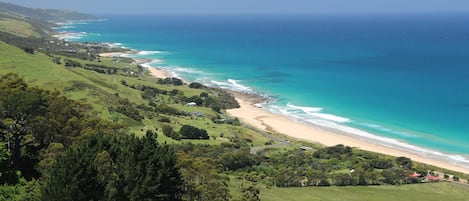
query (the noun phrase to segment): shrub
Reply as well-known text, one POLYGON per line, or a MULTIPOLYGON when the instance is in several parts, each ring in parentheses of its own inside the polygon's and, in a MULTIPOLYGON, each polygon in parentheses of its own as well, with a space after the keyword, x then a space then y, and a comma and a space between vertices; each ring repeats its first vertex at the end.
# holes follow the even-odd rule
POLYGON ((205 86, 201 84, 196 82, 193 82, 189 84, 189 87, 192 88, 199 89, 204 87, 205 86))
POLYGON ((181 134, 183 139, 209 139, 209 137, 207 131, 204 129, 200 129, 196 127, 189 125, 183 125, 180 130, 180 134, 181 134))
POLYGON ((169 118, 167 117, 162 117, 157 121, 161 122, 170 123, 171 122, 169 118))
POLYGON ((171 126, 167 125, 163 125, 162 128, 163 134, 166 136, 176 140, 180 140, 180 137, 178 133, 174 131, 174 130, 171 126))

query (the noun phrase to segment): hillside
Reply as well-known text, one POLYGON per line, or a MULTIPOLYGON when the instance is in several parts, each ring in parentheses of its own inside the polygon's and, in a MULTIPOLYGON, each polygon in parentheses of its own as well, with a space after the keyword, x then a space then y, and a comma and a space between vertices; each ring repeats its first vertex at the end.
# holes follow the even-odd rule
POLYGON ((52 22, 60 22, 72 20, 93 20, 98 19, 91 15, 76 12, 72 11, 63 10, 47 9, 48 10, 41 9, 29 8, 9 3, 0 2, 0 13, 8 12, 15 13, 37 20, 52 22))
MULTIPOLYGON (((219 123, 216 119, 229 119, 231 118, 208 107, 189 107, 185 105, 191 98, 206 93, 209 97, 220 92, 207 88, 192 88, 187 85, 176 85, 171 82, 161 82, 146 76, 130 76, 127 70, 140 71, 136 64, 119 58, 101 58, 101 62, 85 60, 54 55, 47 55, 40 53, 30 54, 16 47, 0 42, 0 71, 2 75, 8 73, 17 73, 33 86, 57 92, 79 102, 91 105, 93 109, 91 115, 120 124, 125 132, 143 136, 150 131, 156 131, 158 142, 166 144, 174 144, 184 165, 182 171, 184 177, 192 176, 198 171, 196 178, 210 175, 220 188, 203 188, 206 195, 216 193, 212 191, 230 192, 229 199, 242 198, 248 192, 254 193, 260 190, 262 200, 274 200, 283 196, 294 194, 300 200, 311 200, 310 194, 317 188, 272 188, 272 182, 280 187, 301 185, 303 175, 310 171, 320 179, 327 175, 331 178, 325 185, 335 185, 342 181, 336 179, 345 175, 353 161, 363 161, 361 165, 366 166, 366 161, 371 159, 381 161, 383 165, 393 163, 393 158, 355 150, 352 155, 340 147, 324 149, 316 145, 306 144, 289 139, 285 141, 282 137, 266 133, 260 133, 235 123, 219 123), (209 140, 191 139, 180 139, 173 134, 179 135, 184 124, 207 131, 209 140), (117 69, 117 73, 111 74, 95 69, 85 69, 83 65, 98 64, 112 66, 117 69), (312 169, 300 171, 306 165, 317 162, 329 172, 325 175, 312 169), (68 59, 80 63, 82 67, 65 67, 64 62, 68 59), (306 145, 318 150, 302 151, 296 147, 306 145), (153 96, 151 91, 142 90, 142 86, 161 91, 153 96), (165 109, 152 106, 152 100, 158 105, 165 105, 165 109), (254 147, 257 154, 250 154, 249 147, 254 147), (193 115, 196 111, 203 113, 202 117, 193 115), (202 145, 201 147, 187 144, 189 142, 202 145), (210 160, 213 165, 201 165, 210 160), (326 153, 336 153, 340 155, 331 156, 326 153), (336 158, 341 158, 343 162, 338 162, 336 158), (290 175, 286 179, 281 175, 290 175), (59 56, 61 63, 56 63, 59 56), (248 168, 252 166, 258 167, 255 169, 248 168), (218 170, 217 166, 224 167, 218 170)), ((418 191, 422 193, 434 191, 421 185, 412 185, 397 188, 382 186, 370 187, 371 192, 387 191, 393 196, 395 192, 404 198, 409 194, 399 193, 417 186, 418 191)), ((321 190, 321 195, 338 196, 360 196, 351 194, 355 189, 359 192, 365 191, 366 187, 340 188, 332 187, 321 190)), ((380 163, 369 162, 377 168, 375 173, 376 181, 366 179, 366 182, 375 182, 380 185, 384 180, 380 179, 380 163)), ((414 164, 415 170, 424 171, 425 166, 414 164)), ((463 192, 467 187, 453 188, 457 192, 463 192)), ((324 185, 319 182, 312 185, 324 185)), ((397 179, 398 183, 404 181, 397 179)))
MULTIPOLYGON (((10 12, 1 12, 0 30, 0 76, 0 170, 0 200, 260 200, 391 200, 424 198, 428 200, 460 200, 467 196, 467 186, 447 183, 421 184, 429 181, 423 176, 440 174, 445 171, 423 164, 416 163, 405 157, 393 157, 360 150, 341 145, 326 147, 293 139, 274 133, 261 132, 242 125, 237 118, 227 115, 225 110, 239 106, 229 93, 220 89, 210 88, 197 83, 184 83, 178 78, 156 78, 151 76, 134 59, 100 57, 98 53, 116 51, 128 51, 120 48, 112 48, 102 44, 79 44, 54 39, 47 33, 36 30, 51 28, 47 23, 31 19, 14 12, 31 12, 25 8, 12 6, 10 12), (418 177, 409 177, 414 172, 422 174, 418 177)), ((468 178, 463 174, 448 172, 457 176, 444 179, 450 181, 468 178)))

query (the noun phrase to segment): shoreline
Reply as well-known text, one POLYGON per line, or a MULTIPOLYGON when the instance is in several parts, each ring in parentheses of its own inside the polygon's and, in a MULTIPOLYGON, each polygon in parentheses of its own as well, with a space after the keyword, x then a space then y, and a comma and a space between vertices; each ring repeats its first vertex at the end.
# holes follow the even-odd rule
MULTIPOLYGON (((405 150, 394 147, 381 145, 355 136, 348 135, 345 133, 328 128, 324 128, 320 126, 302 123, 294 120, 284 115, 272 113, 257 105, 259 103, 266 101, 266 99, 255 94, 249 94, 241 92, 224 89, 233 95, 240 104, 240 108, 227 110, 228 114, 238 118, 243 122, 255 128, 263 131, 277 133, 300 140, 321 144, 325 146, 333 146, 340 144, 353 147, 364 150, 397 157, 404 156, 418 162, 446 169, 469 174, 469 169, 446 161, 414 153, 409 150, 405 150)), ((149 73, 152 77, 164 79, 164 78, 173 77, 170 71, 155 67, 149 65, 155 60, 149 59, 144 59, 128 57, 134 60, 135 64, 143 66, 149 73)), ((127 57, 128 54, 136 54, 140 51, 133 50, 128 52, 117 52, 101 53, 100 57, 127 57)))
MULTIPOLYGON (((410 158, 414 161, 434 166, 467 174, 469 174, 469 169, 446 161, 424 156, 419 154, 413 153, 409 150, 404 150, 392 147, 385 146, 362 139, 328 128, 324 128, 316 125, 306 124, 291 119, 284 115, 272 113, 257 105, 259 103, 265 102, 267 99, 256 94, 250 94, 233 90, 223 89, 233 95, 240 105, 240 108, 226 110, 229 115, 239 118, 242 122, 260 130, 284 135, 296 139, 316 143, 326 146, 334 146, 338 144, 342 144, 363 150, 398 157, 402 156, 410 158)), ((136 63, 145 67, 152 77, 161 79, 173 77, 170 71, 148 65, 153 61, 150 59, 138 59, 132 58, 136 63)))
POLYGON ((325 146, 334 146, 338 144, 349 146, 363 150, 389 155, 397 157, 402 156, 410 158, 415 161, 446 169, 469 174, 469 169, 455 164, 440 160, 427 157, 414 153, 396 148, 389 147, 362 140, 359 138, 341 134, 339 132, 313 125, 306 125, 295 121, 283 115, 272 113, 255 105, 257 103, 252 97, 252 95, 238 92, 232 93, 240 104, 240 108, 226 110, 228 114, 238 118, 243 122, 257 129, 268 132, 272 132, 288 136, 297 139, 321 144, 325 146))
POLYGON ((146 67, 147 70, 152 77, 158 78, 162 79, 172 77, 170 72, 159 68, 151 67, 146 67))
POLYGON ((152 77, 159 78, 163 79, 168 77, 172 77, 170 72, 166 70, 149 65, 155 61, 154 59, 134 58, 125 56, 131 54, 136 54, 140 51, 131 50, 133 51, 123 52, 112 52, 100 53, 99 55, 100 57, 111 58, 123 57, 132 59, 134 62, 134 64, 139 65, 145 68, 149 73, 152 77))

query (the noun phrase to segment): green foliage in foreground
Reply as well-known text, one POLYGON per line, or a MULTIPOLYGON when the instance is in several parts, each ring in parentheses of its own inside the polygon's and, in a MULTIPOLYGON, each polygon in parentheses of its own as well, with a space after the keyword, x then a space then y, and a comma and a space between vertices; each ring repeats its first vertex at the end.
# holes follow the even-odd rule
POLYGON ((448 183, 431 183, 427 184, 421 184, 397 186, 359 186, 337 187, 315 187, 293 188, 281 188, 261 189, 261 199, 267 201, 283 201, 287 200, 292 201, 365 201, 386 201, 409 200, 436 201, 467 201, 469 198, 469 187, 463 185, 448 183))
POLYGON ((149 132, 145 137, 140 138, 130 135, 115 136, 95 135, 89 137, 66 150, 49 171, 50 175, 43 188, 42 199, 50 201, 57 200, 116 200, 180 200, 182 182, 179 170, 176 166, 176 157, 173 149, 168 146, 158 145, 155 134, 149 132))
MULTIPOLYGON (((9 177, 0 179, 10 185, 0 186, 0 200, 40 200, 42 189, 43 200, 72 199, 115 200, 117 195, 124 200, 143 200, 150 197, 154 200, 179 199, 161 191, 161 185, 171 188, 178 188, 182 185, 181 191, 171 193, 185 200, 258 200, 258 196, 271 188, 280 192, 290 190, 274 186, 288 187, 307 185, 347 185, 400 184, 419 181, 406 180, 408 175, 412 171, 425 172, 430 169, 417 168, 408 158, 394 158, 340 146, 310 150, 301 150, 293 144, 272 142, 266 144, 266 136, 239 125, 239 120, 231 120, 223 113, 223 109, 237 107, 237 102, 226 92, 208 87, 180 85, 178 81, 158 84, 156 80, 139 75, 133 76, 98 73, 93 69, 68 68, 54 62, 53 58, 41 53, 30 54, 0 41, 0 71, 3 76, 10 72, 19 73, 21 77, 9 75, 3 79, 4 86, 0 97, 1 107, 15 110, 4 110, 0 113, 2 142, 13 141, 16 136, 22 136, 15 153, 15 143, 0 148, 0 171, 9 177), (181 174, 182 183, 167 184, 160 178, 169 178, 156 171, 161 160, 171 167, 176 157, 178 163, 177 167, 181 174), (22 130, 12 130, 7 126, 16 124, 14 111, 30 111, 22 130), (143 136, 144 131, 150 134, 155 130, 162 133, 156 140, 175 149, 177 157, 159 148, 168 146, 157 145, 153 137, 143 136), (113 138, 90 143, 89 136, 95 133, 110 133, 121 139, 113 138), (208 140, 179 139, 188 136, 201 136, 208 140), (143 139, 132 136, 119 136, 132 132, 143 139), (18 167, 10 166, 15 159, 19 159, 18 167), (9 81, 17 81, 18 86, 12 88, 9 81), (187 102, 195 102, 198 106, 188 107, 187 102), (41 107, 31 107, 33 103, 41 107), (23 86, 28 90, 19 90, 23 86)), ((76 60, 84 64, 91 61, 76 60)), ((293 196, 282 199, 290 201, 293 196)), ((454 188, 458 193, 461 189, 454 188)))

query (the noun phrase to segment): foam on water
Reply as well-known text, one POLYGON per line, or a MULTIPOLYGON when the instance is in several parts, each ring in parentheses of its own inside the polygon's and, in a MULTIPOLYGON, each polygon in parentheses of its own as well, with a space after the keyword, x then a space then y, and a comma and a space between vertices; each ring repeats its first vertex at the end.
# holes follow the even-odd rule
POLYGON ((287 104, 288 107, 301 110, 305 112, 319 112, 324 109, 321 108, 313 107, 311 107, 297 106, 290 103, 287 104))
POLYGON ((229 83, 237 89, 240 89, 242 91, 252 91, 251 88, 241 84, 238 83, 242 81, 240 80, 229 79, 227 80, 228 82, 229 83))
MULTIPOLYGON (((312 106, 317 106, 312 103, 308 103, 302 106, 294 105, 296 101, 293 98, 289 99, 288 95, 294 91, 289 91, 282 95, 284 102, 269 102, 256 105, 272 112, 290 117, 296 121, 328 128, 339 131, 345 135, 349 135, 377 144, 404 150, 414 153, 420 154, 429 158, 434 158, 454 163, 469 168, 469 156, 456 154, 450 154, 421 147, 411 144, 414 138, 416 142, 423 137, 395 129, 380 125, 366 122, 360 122, 359 119, 366 119, 359 116, 338 115, 328 110, 330 105, 323 103, 318 105, 322 107, 309 107, 312 106), (285 104, 288 100, 293 103, 285 104)), ((207 72, 199 69, 209 69, 204 67, 211 66, 207 62, 199 64, 191 61, 186 62, 184 57, 174 58, 179 55, 173 55, 166 57, 168 53, 164 51, 155 51, 155 49, 163 48, 179 54, 182 49, 173 49, 168 46, 164 47, 164 40, 160 46, 156 41, 154 46, 146 45, 140 47, 147 50, 145 51, 136 50, 136 54, 126 56, 139 58, 164 59, 164 61, 157 62, 153 61, 149 63, 143 64, 147 67, 157 67, 170 71, 172 76, 191 81, 196 81, 209 86, 251 93, 256 93, 255 89, 262 88, 263 84, 256 83, 253 78, 254 74, 250 77, 245 77, 249 75, 235 76, 237 72, 244 72, 242 69, 231 75, 222 74, 219 69, 223 67, 224 59, 221 63, 217 74, 216 70, 207 72), (168 63, 174 60, 183 60, 183 63, 168 63), (247 80, 254 85, 246 84, 247 80)), ((194 43, 196 48, 192 55, 196 55, 197 59, 201 56, 197 55, 200 50, 198 43, 194 43)), ((179 38, 176 42, 192 45, 192 41, 180 41, 179 38)), ((274 60, 281 68, 282 64, 269 57, 269 61, 274 60)), ((272 90, 272 94, 283 94, 278 91, 272 90)), ((351 58, 345 58, 342 60, 351 60, 356 57, 351 55, 351 58)), ((72 22, 62 26, 74 26, 72 22)), ((300 80, 304 78, 295 76, 295 80, 300 80)), ((351 52, 355 53, 357 48, 353 47, 351 52)), ((151 38, 163 38, 161 37, 155 37, 152 33, 151 38)), ((334 58, 339 56, 333 51, 334 58)), ((132 45, 132 41, 123 41, 132 45)), ((235 55, 240 52, 235 51, 231 54, 235 55)), ((260 55, 249 55, 254 58, 260 55)), ((329 65, 329 63, 321 63, 321 65, 329 65)), ((328 47, 331 41, 326 41, 328 47)), ((269 64, 259 64, 260 66, 264 65, 269 66, 269 64)), ((307 38, 309 39, 311 35, 307 34, 307 38)), ((246 54, 244 50, 239 53, 246 54)), ((189 51, 185 56, 191 55, 189 51)), ((269 90, 267 83, 265 89, 269 90)), ((359 57, 359 62, 364 59, 359 57)), ((338 33, 335 30, 330 33, 338 33)), ((269 51, 263 49, 261 52, 269 51)), ((226 46, 230 45, 229 40, 226 46)), ((360 43, 360 48, 364 46, 360 43)), ((341 49, 344 44, 340 44, 341 49)), ((208 54, 212 49, 208 49, 208 54)), ((319 52, 324 52, 322 48, 319 52)), ((289 61, 287 65, 292 65, 289 61)), ((308 89, 308 91, 313 91, 313 89, 308 89)), ((362 73, 369 72, 364 70, 362 73)), ((352 111, 348 113, 354 114, 352 111)), ((377 118, 374 120, 382 120, 377 118)), ((383 35, 379 34, 380 38, 383 35)), ((186 49, 186 46, 181 47, 186 49)), ((440 147, 435 148, 440 150, 440 147)), ((376 75, 372 73, 369 75, 376 75)), ((274 55, 273 53, 268 55, 274 55)))
POLYGON ((150 55, 159 54, 166 53, 165 51, 140 51, 136 54, 145 56, 150 55))
MULTIPOLYGON (((151 61, 146 63, 140 64, 142 67, 149 68, 157 67, 155 68, 162 68, 156 64, 162 63, 162 60, 156 59, 151 59, 151 61)), ((123 57, 125 57, 124 55, 123 57)))
MULTIPOLYGON (((307 123, 322 127, 329 128, 341 132, 345 134, 354 136, 372 143, 406 151, 427 157, 445 161, 462 166, 463 167, 469 168, 469 159, 459 155, 446 154, 438 151, 413 145, 393 138, 375 135, 366 131, 351 127, 344 124, 351 121, 347 118, 339 117, 334 115, 319 113, 322 109, 321 108, 311 107, 296 106, 289 103, 285 106, 274 104, 264 104, 261 106, 267 106, 268 110, 271 112, 284 115, 289 117, 296 121, 307 123)), ((371 127, 388 131, 392 131, 392 129, 388 129, 378 125, 371 125, 371 127)))
POLYGON ((85 32, 61 32, 58 34, 56 34, 52 36, 61 40, 70 41, 78 40, 86 36, 88 34, 85 32))
MULTIPOLYGON (((369 132, 357 128, 351 127, 346 124, 355 124, 381 131, 408 137, 413 135, 406 133, 397 131, 379 125, 356 122, 348 118, 339 116, 333 114, 323 113, 324 109, 320 107, 299 106, 289 103, 282 105, 270 98, 270 102, 256 104, 257 107, 264 108, 273 113, 284 115, 297 121, 339 131, 345 135, 350 135, 372 143, 396 149, 407 151, 421 155, 425 157, 436 159, 459 165, 463 167, 469 168, 469 159, 459 155, 446 154, 438 151, 413 145, 393 138, 375 135, 369 132)), ((184 79, 190 76, 195 78, 190 81, 197 81, 209 86, 249 93, 257 93, 248 86, 241 84, 243 80, 229 79, 224 81, 214 80, 210 74, 200 70, 192 68, 177 66, 170 66, 158 65, 160 61, 156 59, 141 65, 145 67, 157 67, 170 71, 173 77, 184 79)), ((151 51, 156 55, 160 51, 151 51)))

